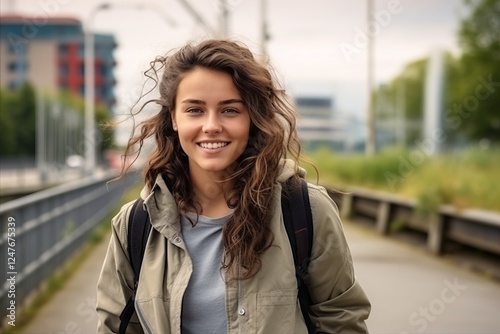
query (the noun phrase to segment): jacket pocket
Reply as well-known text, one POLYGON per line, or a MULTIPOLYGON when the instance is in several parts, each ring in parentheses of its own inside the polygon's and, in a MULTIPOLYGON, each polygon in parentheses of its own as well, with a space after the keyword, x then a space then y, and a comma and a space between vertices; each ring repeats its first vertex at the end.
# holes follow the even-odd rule
POLYGON ((296 329, 297 314, 298 309, 297 289, 287 289, 283 290, 276 290, 265 292, 257 293, 257 312, 258 316, 256 320, 257 322, 257 333, 294 333, 296 329))

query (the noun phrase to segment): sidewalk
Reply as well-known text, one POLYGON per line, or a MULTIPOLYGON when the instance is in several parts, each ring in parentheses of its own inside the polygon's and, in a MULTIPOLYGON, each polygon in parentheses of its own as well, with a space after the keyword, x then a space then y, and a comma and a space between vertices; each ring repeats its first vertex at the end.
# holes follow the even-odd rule
POLYGON ((372 303, 372 311, 367 323, 369 331, 375 333, 500 333, 500 284, 496 281, 486 278, 461 267, 454 262, 431 254, 423 247, 413 245, 394 238, 379 235, 372 229, 351 223, 345 225, 345 232, 353 256, 356 275, 372 303))
POLYGON ((97 316, 95 311, 96 299, 96 286, 102 263, 103 263, 109 239, 109 233, 108 233, 85 260, 78 270, 55 296, 44 306, 30 323, 23 329, 23 333, 29 334, 42 333, 96 333, 97 323, 97 316))

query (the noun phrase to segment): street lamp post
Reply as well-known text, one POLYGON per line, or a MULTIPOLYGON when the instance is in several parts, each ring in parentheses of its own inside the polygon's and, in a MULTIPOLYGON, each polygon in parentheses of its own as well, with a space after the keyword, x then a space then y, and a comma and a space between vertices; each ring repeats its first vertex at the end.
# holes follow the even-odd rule
POLYGON ((94 53, 94 38, 92 30, 92 23, 96 14, 100 10, 109 8, 109 4, 100 4, 100 5, 92 9, 86 22, 84 32, 84 44, 85 88, 84 92, 85 96, 85 133, 84 137, 85 141, 85 156, 84 171, 86 175, 92 175, 96 165, 96 148, 95 125, 95 78, 94 74, 95 68, 94 53))
POLYGON ((229 33, 229 12, 227 2, 226 0, 219 0, 220 14, 220 22, 219 35, 222 37, 228 37, 229 33))
MULTIPOLYGON (((84 30, 84 61, 85 75, 84 79, 85 87, 85 127, 84 134, 85 142, 85 156, 84 171, 87 176, 93 174, 96 166, 96 147, 95 124, 95 61, 94 38, 92 26, 94 19, 98 11, 114 8, 118 4, 102 3, 92 9, 85 23, 84 30)), ((175 21, 165 14, 161 12, 157 6, 152 5, 151 10, 162 16, 169 26, 176 26, 175 21)), ((146 8, 146 3, 120 3, 120 5, 140 9, 146 8)))

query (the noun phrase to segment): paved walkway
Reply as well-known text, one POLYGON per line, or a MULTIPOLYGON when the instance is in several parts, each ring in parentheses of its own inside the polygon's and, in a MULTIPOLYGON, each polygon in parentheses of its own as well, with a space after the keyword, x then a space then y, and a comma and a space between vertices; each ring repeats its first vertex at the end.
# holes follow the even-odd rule
POLYGON ((500 333, 500 284, 482 277, 445 260, 434 256, 421 249, 391 238, 378 235, 372 230, 365 230, 357 226, 346 225, 346 234, 354 259, 356 274, 372 302, 372 312, 368 321, 369 330, 374 333, 500 333))
MULTIPOLYGON (((354 258, 356 273, 372 302, 372 313, 367 323, 371 333, 500 333, 500 284, 493 282, 426 253, 425 251, 392 239, 379 236, 373 231, 364 229, 356 225, 345 224, 346 235, 354 258)), ((94 311, 96 282, 107 244, 107 238, 95 250, 78 271, 59 293, 45 306, 25 329, 24 333, 95 333, 97 318, 94 311)))
POLYGON ((66 333, 79 334, 96 333, 97 317, 95 310, 96 298, 96 289, 98 277, 106 251, 109 238, 107 234, 101 242, 86 259, 79 269, 64 286, 62 290, 58 291, 49 302, 23 330, 23 333, 29 334, 34 333, 55 333, 59 334, 66 333))

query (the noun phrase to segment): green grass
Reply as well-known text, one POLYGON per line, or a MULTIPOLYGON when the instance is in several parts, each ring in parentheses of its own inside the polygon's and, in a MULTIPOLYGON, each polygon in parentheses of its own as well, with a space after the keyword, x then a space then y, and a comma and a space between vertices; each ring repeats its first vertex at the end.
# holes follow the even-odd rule
MULTIPOLYGON (((306 154, 306 156, 316 164, 320 174, 320 183, 335 188, 343 189, 353 186, 357 186, 394 193, 418 199, 419 209, 423 212, 433 212, 441 204, 450 204, 460 209, 472 207, 500 211, 500 172, 498 172, 500 164, 500 148, 481 149, 477 148, 471 148, 458 153, 451 153, 431 156, 420 150, 387 149, 371 157, 360 154, 345 155, 335 153, 325 147, 306 154)), ((315 171, 306 165, 309 177, 315 178, 315 171)))
POLYGON ((120 202, 113 211, 108 214, 93 230, 87 243, 59 270, 50 276, 31 300, 28 304, 22 306, 21 313, 16 316, 16 327, 5 325, 0 331, 1 333, 10 334, 14 334, 23 333, 23 329, 35 316, 38 312, 52 297, 56 292, 63 288, 65 284, 77 271, 84 261, 92 252, 97 245, 102 242, 109 232, 111 227, 111 220, 118 212, 122 205, 138 197, 142 186, 136 185, 126 191, 120 202))

